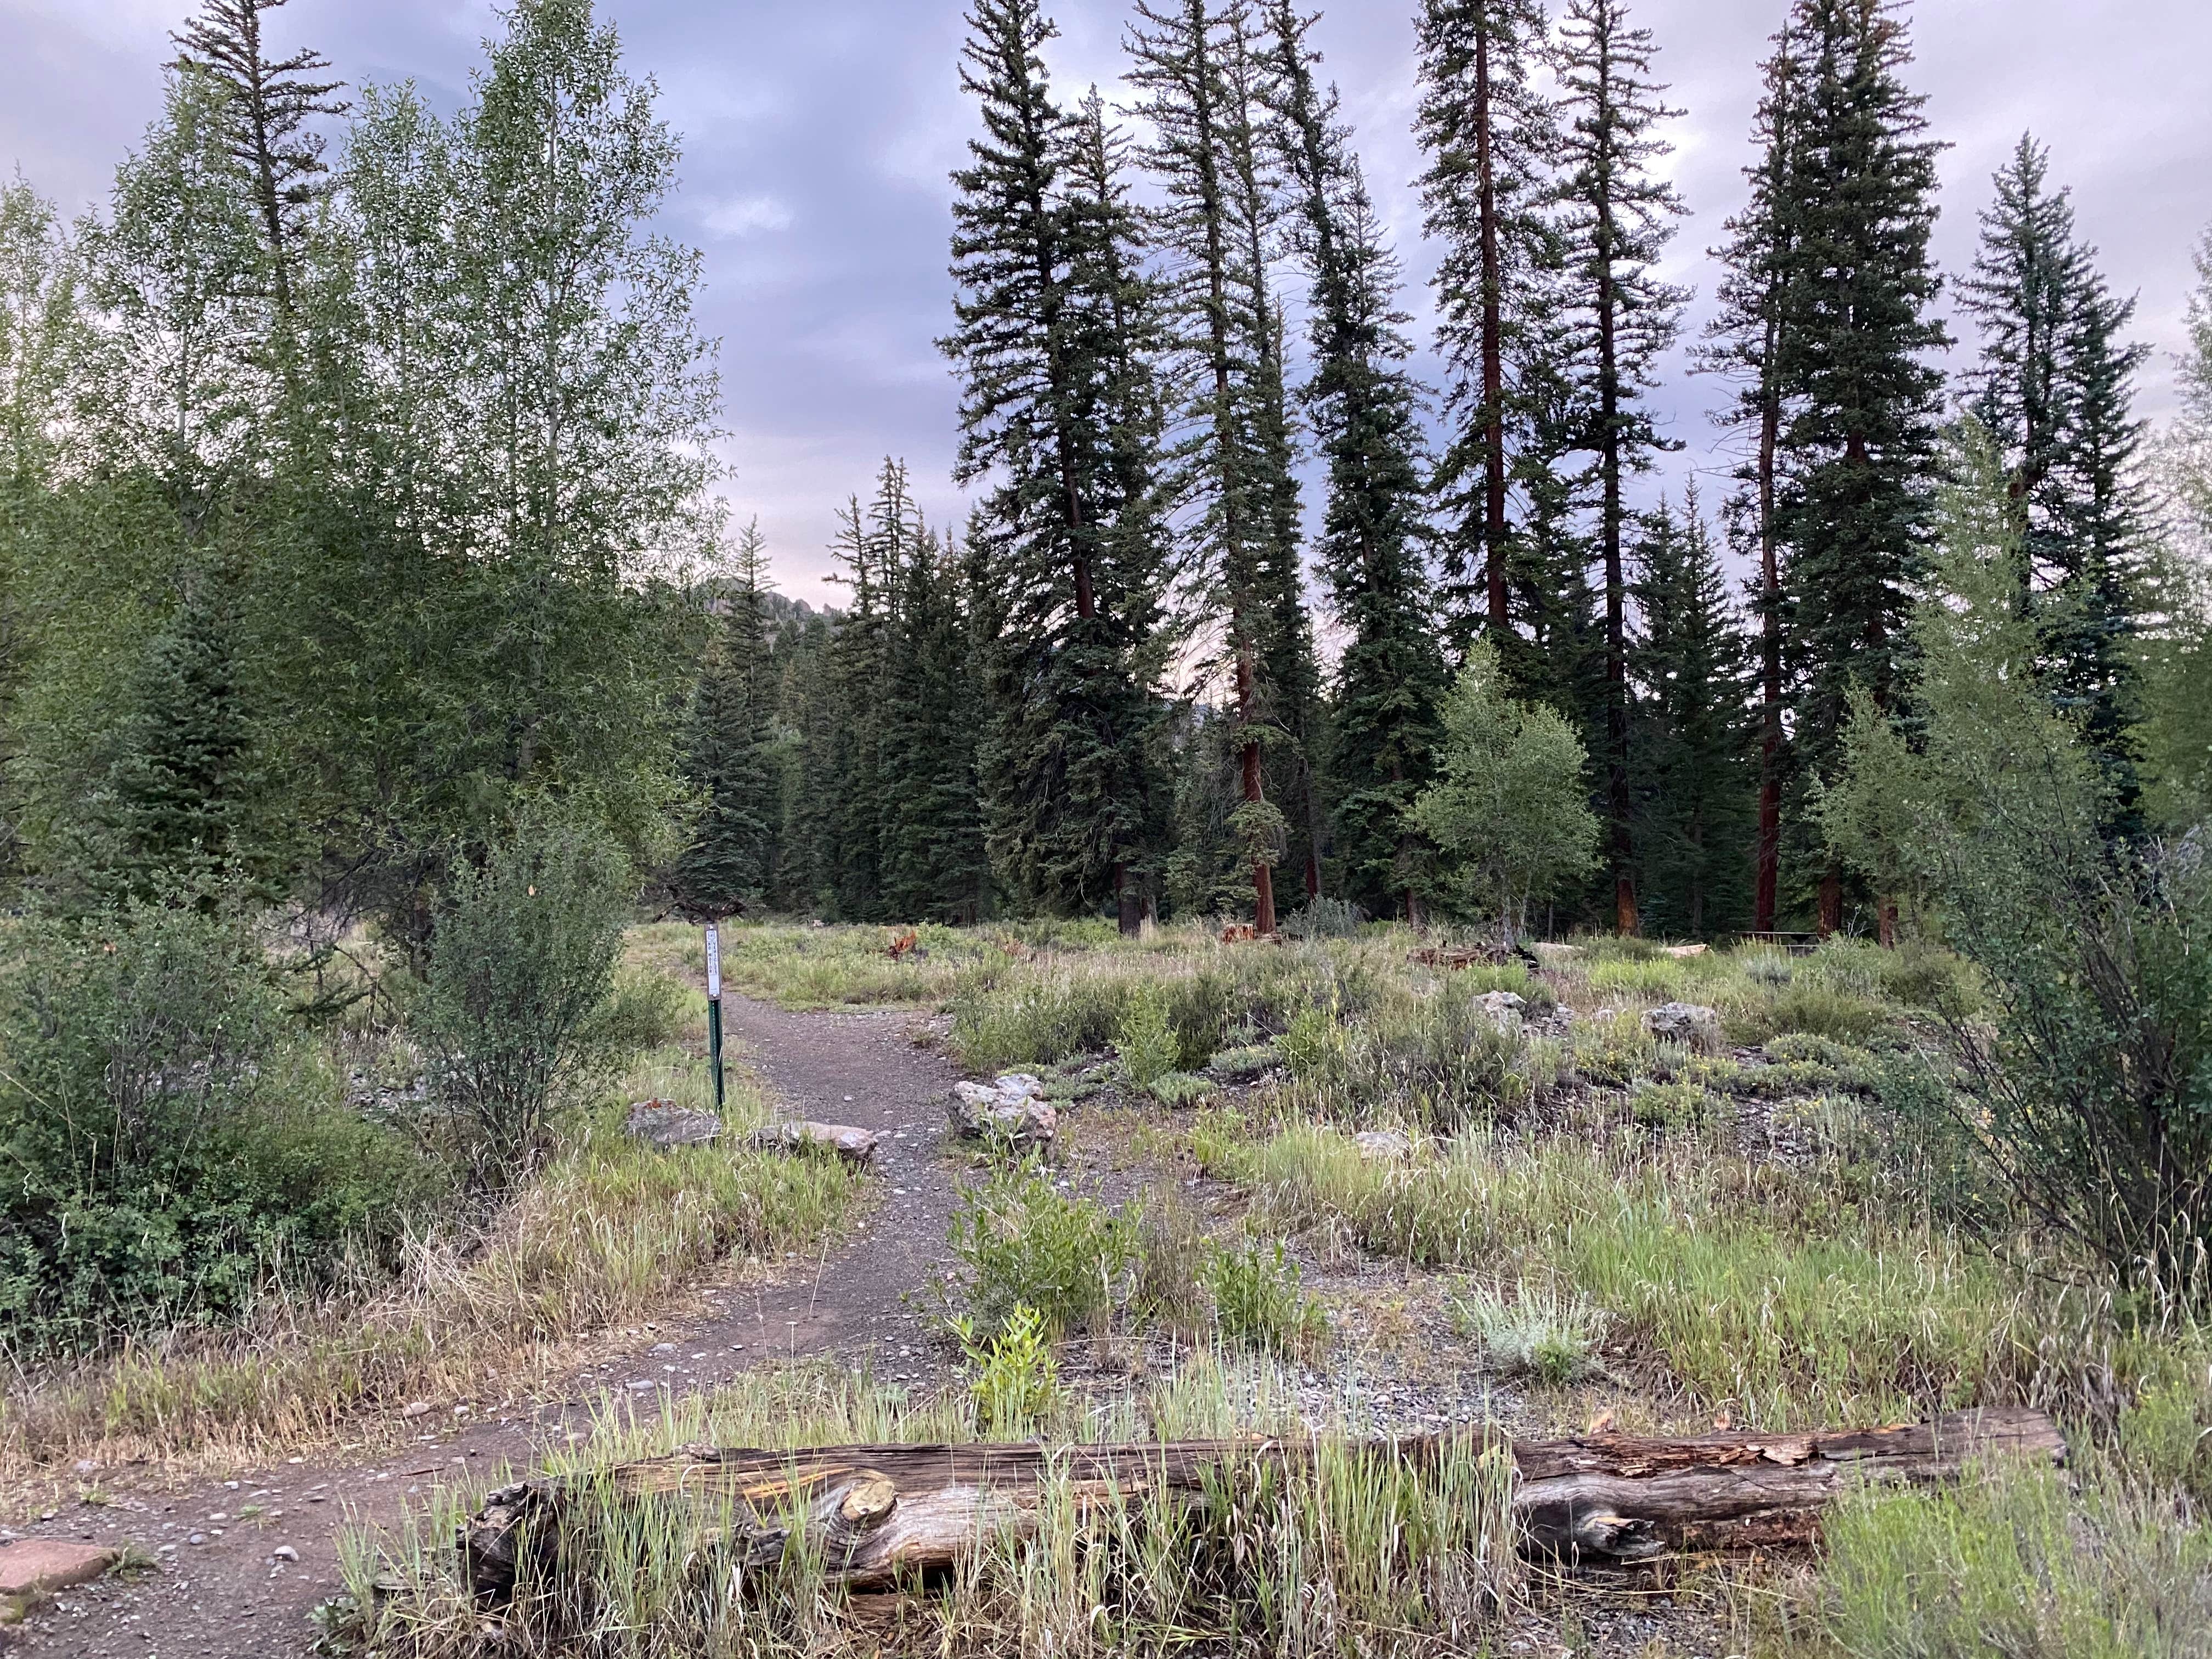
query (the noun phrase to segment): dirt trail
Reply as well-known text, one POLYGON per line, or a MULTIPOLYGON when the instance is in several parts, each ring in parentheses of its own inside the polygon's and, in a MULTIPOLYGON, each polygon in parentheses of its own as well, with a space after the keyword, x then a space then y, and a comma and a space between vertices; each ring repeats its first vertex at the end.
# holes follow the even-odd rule
POLYGON ((848 1123, 884 1133, 862 1230, 814 1261, 793 1262, 768 1287, 722 1287, 708 1299, 727 1312, 652 1331, 616 1358, 589 1366, 524 1413, 421 1436, 414 1444, 367 1462, 300 1462, 248 1471, 194 1492, 131 1486, 123 1472, 102 1472, 109 1504, 64 1505, 50 1520, 18 1520, 7 1529, 21 1536, 134 1543, 158 1554, 160 1566, 139 1577, 67 1593, 0 1642, 7 1652, 112 1659, 297 1659, 313 1650, 312 1608, 339 1590, 337 1534, 349 1519, 385 1520, 450 1484, 480 1491, 502 1464, 526 1465, 547 1443, 586 1428, 594 1403, 610 1395, 641 1404, 712 1386, 756 1365, 830 1352, 872 1363, 879 1376, 928 1379, 942 1363, 922 1339, 923 1289, 944 1260, 955 1169, 943 1158, 945 1094, 957 1074, 945 1058, 908 1039, 912 1015, 896 1012, 796 1014, 732 998, 724 1005, 730 1031, 793 1117, 848 1123))

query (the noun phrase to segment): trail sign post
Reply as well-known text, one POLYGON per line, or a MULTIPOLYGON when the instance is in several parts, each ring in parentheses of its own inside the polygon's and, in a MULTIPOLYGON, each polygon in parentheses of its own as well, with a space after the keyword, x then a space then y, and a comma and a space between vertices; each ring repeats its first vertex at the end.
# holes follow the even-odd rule
POLYGON ((719 1115, 724 1109, 723 1033, 721 1000, 721 968, 718 924, 708 922, 705 929, 705 947, 710 1052, 715 1109, 719 1115))

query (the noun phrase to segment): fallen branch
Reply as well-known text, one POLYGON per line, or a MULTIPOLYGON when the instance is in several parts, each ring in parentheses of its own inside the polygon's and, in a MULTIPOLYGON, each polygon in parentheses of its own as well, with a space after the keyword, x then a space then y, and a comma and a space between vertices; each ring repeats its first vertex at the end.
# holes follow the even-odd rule
MULTIPOLYGON (((802 1528, 829 1565, 830 1577, 854 1590, 877 1590, 951 1570, 993 1534, 1033 1532, 1046 1475, 1078 1505, 1187 1503, 1242 1468, 1310 1462, 1310 1443, 1245 1441, 1048 1448, 1039 1444, 871 1445, 778 1452, 693 1449, 562 1481, 532 1481, 500 1490, 461 1530, 466 1577, 486 1603, 502 1606, 513 1594, 525 1552, 556 1549, 564 1502, 580 1487, 617 1501, 677 1503, 697 1511, 702 1545, 712 1540, 755 1566, 776 1562, 793 1531, 802 1528)), ((1922 1484, 1956 1478, 1969 1459, 2005 1454, 2063 1462, 2065 1443, 2045 1415, 2018 1409, 1948 1416, 1936 1424, 1804 1434, 1721 1433, 1672 1440, 1603 1434, 1556 1441, 1510 1442, 1492 1432, 1482 1443, 1510 1453, 1516 1472, 1512 1508, 1525 1551, 1573 1559, 1632 1562, 1679 1548, 1741 1547, 1809 1540, 1817 1512, 1853 1477, 1922 1484)), ((1465 1441, 1425 1439, 1364 1443, 1346 1450, 1424 1463, 1465 1441)))

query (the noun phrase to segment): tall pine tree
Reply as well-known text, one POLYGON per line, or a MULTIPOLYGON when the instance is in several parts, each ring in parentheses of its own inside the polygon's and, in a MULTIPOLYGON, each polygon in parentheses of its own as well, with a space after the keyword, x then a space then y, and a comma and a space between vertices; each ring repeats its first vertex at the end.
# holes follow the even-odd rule
POLYGON ((274 60, 264 51, 261 15, 282 6, 286 0, 203 0, 202 13, 171 38, 180 49, 179 65, 209 74, 224 88, 230 100, 229 147, 252 185, 255 207, 269 246, 274 298, 280 315, 289 318, 294 307, 292 283, 307 209, 325 187, 322 137, 304 125, 312 115, 342 116, 349 106, 331 98, 343 83, 317 79, 331 65, 311 48, 274 60))
POLYGON ((1784 715, 1784 619, 1777 506, 1784 398, 1781 363, 1798 225, 1791 208, 1796 144, 1802 119, 1802 73, 1790 19, 1773 40, 1774 50, 1765 65, 1753 133, 1759 159, 1744 171, 1751 190, 1747 205, 1727 222, 1728 240, 1715 253, 1725 272, 1719 285, 1720 310, 1710 326, 1702 366, 1736 382, 1736 395, 1721 413, 1724 424, 1749 436, 1750 453, 1737 471, 1742 491, 1730 505, 1730 516, 1756 550, 1759 728, 1758 821, 1752 927, 1761 933, 1775 930, 1778 915, 1782 805, 1790 755, 1784 715))
POLYGON ((1397 903, 1410 921, 1419 919, 1417 842, 1404 813, 1431 774, 1444 667, 1431 626, 1427 585, 1419 544, 1422 489, 1418 388, 1404 365, 1410 351, 1396 304, 1398 265, 1384 239, 1332 89, 1325 97, 1316 86, 1304 21, 1288 0, 1275 0, 1267 13, 1277 59, 1276 81, 1287 163, 1299 203, 1298 250, 1310 274, 1313 373, 1304 394, 1329 474, 1320 560, 1339 619, 1348 633, 1338 667, 1329 755, 1336 855, 1350 897, 1378 912, 1397 903))
POLYGON ((720 629, 705 653, 693 700, 684 770, 702 800, 701 816, 670 879, 677 905, 688 915, 705 920, 741 914, 757 903, 767 888, 772 867, 775 799, 769 751, 774 740, 775 694, 770 675, 766 606, 770 583, 765 541, 756 519, 739 534, 730 580, 718 599, 722 608, 720 629))
POLYGON ((1563 295, 1570 332, 1566 362, 1585 431, 1579 446, 1592 456, 1605 614, 1604 820, 1616 927, 1623 934, 1638 932, 1630 757, 1631 698, 1627 667, 1626 478, 1649 467, 1652 453, 1665 447, 1644 400, 1657 357, 1675 338, 1685 295, 1656 278, 1654 269, 1683 207, 1674 191, 1651 170, 1672 149, 1654 131, 1674 114, 1660 99, 1665 88, 1650 77, 1654 47, 1648 30, 1632 27, 1620 0, 1570 0, 1555 54, 1566 121, 1556 192, 1565 262, 1563 295))
POLYGON ((1134 82, 1156 137, 1146 158, 1167 201, 1158 214, 1160 239, 1169 257, 1174 353, 1189 390, 1183 483, 1194 508, 1187 559, 1212 621, 1218 624, 1238 727, 1240 795, 1235 825, 1249 854, 1255 919, 1263 933, 1274 930, 1273 866, 1294 826, 1267 787, 1272 770, 1279 798, 1287 782, 1306 851, 1309 889, 1318 886, 1315 792, 1307 758, 1319 678, 1303 597, 1293 442, 1283 362, 1284 320, 1273 295, 1269 265, 1280 207, 1264 132, 1268 80, 1248 0, 1178 0, 1172 6, 1140 1, 1130 41, 1134 82))
POLYGON ((1631 643, 1630 671, 1638 695, 1635 792, 1638 805, 1638 860, 1645 921, 1656 932, 1698 937, 1739 928, 1748 917, 1753 872, 1754 729, 1750 710, 1751 660, 1716 550, 1693 489, 1679 515, 1664 503, 1647 519, 1637 550, 1633 595, 1642 626, 1631 643))
POLYGON ((2129 742, 2131 664, 2144 520, 2133 469, 2142 428, 2132 413, 2132 379, 2145 350, 2122 339, 2135 303, 2113 295, 2076 231, 2068 192, 2050 187, 2048 150, 2026 135, 1995 179, 1995 203, 1981 215, 1982 241, 1972 274, 1960 283, 1960 306, 1979 327, 1982 356, 1972 376, 1974 410, 2000 447, 2020 546, 2022 610, 2035 621, 2042 648, 2040 666, 2057 703, 2079 719, 2113 787, 2113 833, 2140 831, 2139 790, 2129 742))
POLYGON ((1900 8, 1891 0, 1796 0, 1790 30, 1802 65, 1802 97, 1781 210, 1790 220, 1776 368, 1784 403, 1777 532, 1785 550, 1784 597, 1795 692, 1796 807, 1784 830, 1802 878, 1815 890, 1820 928, 1832 933, 1844 923, 1844 872, 1804 806, 1814 782, 1835 775, 1851 696, 1863 690, 1884 708, 1894 705, 1909 591, 1925 546, 1943 381, 1929 356, 1948 342, 1932 307, 1941 285, 1927 248, 1936 211, 1936 143, 1926 137, 1923 100, 1901 78, 1911 52, 1900 8))
POLYGON ((1448 520, 1443 548, 1449 629, 1462 650, 1483 629, 1504 658, 1511 659, 1510 486, 1521 456, 1533 481, 1541 483, 1546 452, 1528 432, 1534 388, 1521 383, 1542 311, 1542 274, 1553 262, 1549 222, 1540 206, 1558 139, 1555 110, 1536 90, 1532 76, 1544 51, 1548 26, 1535 0, 1425 0, 1417 25, 1422 94, 1416 128, 1430 162, 1422 181, 1428 234, 1443 246, 1433 283, 1440 317, 1438 342, 1452 368, 1445 408, 1449 430, 1433 484, 1448 520))
POLYGON ((962 81, 980 107, 984 130, 955 176, 956 331, 942 343, 964 374, 960 478, 994 483, 973 537, 997 605, 1000 702, 985 763, 997 861, 1030 905, 1080 912, 1110 896, 1125 933, 1137 929, 1145 871, 1158 858, 1158 789, 1149 764, 1154 642, 1165 574, 1157 475, 1161 413, 1149 358, 1156 345, 1156 297, 1141 274, 1141 225, 1121 183, 1119 147, 1095 94, 1073 115, 1055 102, 1039 52, 1055 30, 1035 0, 980 0, 969 14, 962 81))

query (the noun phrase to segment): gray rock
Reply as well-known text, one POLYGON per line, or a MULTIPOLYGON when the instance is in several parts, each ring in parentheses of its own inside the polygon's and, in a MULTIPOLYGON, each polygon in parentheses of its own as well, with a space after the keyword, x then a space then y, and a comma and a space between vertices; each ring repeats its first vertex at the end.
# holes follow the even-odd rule
POLYGON ((1509 1030, 1519 1030, 1522 1023, 1527 1005, 1523 998, 1510 991, 1498 990, 1486 994, 1475 999, 1475 1005, 1481 1008, 1501 1027, 1509 1030))
POLYGON ((1412 1156, 1413 1146, 1409 1138, 1402 1133, 1390 1130, 1370 1130, 1360 1133, 1354 1138, 1362 1158, 1366 1161, 1382 1162, 1401 1161, 1412 1156))
POLYGON ((624 1125, 628 1134, 661 1150, 710 1144, 720 1136, 724 1125, 715 1114, 692 1110, 665 1100, 654 1099, 633 1103, 624 1125))
POLYGON ((993 1142, 1017 1152, 1047 1151, 1057 1136, 1057 1111, 1041 1099, 1022 1097, 1011 1099, 980 1085, 957 1084, 946 1111, 952 1129, 963 1138, 993 1142))
POLYGON ((1648 1011, 1643 1018, 1645 1028, 1653 1036, 1707 1049, 1717 1046, 1720 1036, 1720 1020, 1717 1010, 1708 1006, 1671 1002, 1648 1011))
POLYGON ((757 1147, 799 1152, 818 1152, 831 1154, 859 1166, 872 1163, 882 1136, 855 1127, 808 1121, 787 1121, 765 1127, 753 1134, 750 1143, 757 1147))

